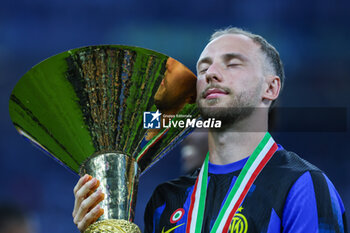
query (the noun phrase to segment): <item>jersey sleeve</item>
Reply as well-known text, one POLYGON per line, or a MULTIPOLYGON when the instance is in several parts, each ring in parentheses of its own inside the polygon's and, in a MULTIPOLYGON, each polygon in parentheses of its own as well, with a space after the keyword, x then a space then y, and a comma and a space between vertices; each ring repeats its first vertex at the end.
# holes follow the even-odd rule
POLYGON ((283 232, 290 233, 302 233, 306 232, 311 233, 321 233, 325 232, 330 233, 342 233, 347 232, 344 206, 338 193, 328 178, 321 171, 308 171, 303 174, 294 184, 290 190, 285 202, 282 219, 283 232))

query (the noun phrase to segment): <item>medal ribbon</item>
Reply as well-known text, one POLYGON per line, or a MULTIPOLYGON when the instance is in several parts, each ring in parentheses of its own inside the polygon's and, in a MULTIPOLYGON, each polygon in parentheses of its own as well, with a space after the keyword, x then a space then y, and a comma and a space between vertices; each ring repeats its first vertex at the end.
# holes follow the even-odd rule
MULTIPOLYGON (((271 135, 267 132, 262 140, 251 155, 241 171, 224 204, 211 230, 211 233, 219 233, 228 232, 230 224, 237 210, 242 203, 249 190, 256 178, 275 152, 278 147, 271 135)), ((196 181, 194 189, 191 196, 191 202, 189 210, 186 229, 186 233, 200 233, 202 229, 205 205, 208 177, 209 151, 196 181)))

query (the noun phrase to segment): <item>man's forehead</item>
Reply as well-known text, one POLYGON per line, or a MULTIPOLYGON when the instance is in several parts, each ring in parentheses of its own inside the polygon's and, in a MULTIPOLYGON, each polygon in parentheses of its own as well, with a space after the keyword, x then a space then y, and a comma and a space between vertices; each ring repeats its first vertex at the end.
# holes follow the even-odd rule
POLYGON ((202 52, 199 59, 206 57, 210 57, 215 56, 222 55, 226 53, 240 53, 243 55, 247 55, 255 53, 259 48, 259 47, 252 39, 247 36, 240 34, 225 34, 209 42, 202 52))

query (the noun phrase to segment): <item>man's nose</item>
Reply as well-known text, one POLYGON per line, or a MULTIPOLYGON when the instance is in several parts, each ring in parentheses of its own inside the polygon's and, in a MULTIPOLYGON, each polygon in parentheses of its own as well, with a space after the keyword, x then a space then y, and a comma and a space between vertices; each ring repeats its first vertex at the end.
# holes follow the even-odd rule
POLYGON ((205 79, 206 77, 206 82, 209 83, 214 81, 215 82, 221 82, 222 80, 222 76, 219 70, 219 66, 218 68, 216 64, 211 64, 208 69, 206 73, 205 79))

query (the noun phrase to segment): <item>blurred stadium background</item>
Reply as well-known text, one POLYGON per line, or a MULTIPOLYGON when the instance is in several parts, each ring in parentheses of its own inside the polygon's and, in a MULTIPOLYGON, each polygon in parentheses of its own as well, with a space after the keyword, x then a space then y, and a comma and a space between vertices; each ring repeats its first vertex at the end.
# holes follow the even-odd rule
MULTIPOLYGON (((175 0, 163 1, 151 0, 147 1, 137 0, 82 0, 70 1, 54 0, 50 1, 40 0, 6 0, 1 2, 0 13, 0 108, 1 125, 0 152, 0 202, 15 203, 29 212, 38 233, 47 233, 78 232, 72 220, 71 214, 74 202, 73 188, 78 178, 28 143, 17 133, 11 122, 8 112, 8 103, 10 94, 16 83, 26 71, 39 62, 55 54, 71 49, 88 45, 107 44, 124 44, 144 47, 164 53, 182 62, 195 72, 195 63, 213 30, 232 25, 240 27, 262 35, 278 49, 284 63, 287 78, 280 102, 280 106, 307 107, 343 107, 350 109, 350 22, 348 16, 350 12, 350 1, 341 0, 337 1, 323 0, 315 1, 287 0, 268 0, 263 2, 255 0, 238 1, 234 0, 175 0)), ((344 132, 319 133, 301 132, 289 133, 285 132, 272 134, 286 148, 294 151, 326 172, 338 190, 348 211, 348 223, 350 207, 350 150, 349 146, 350 134, 348 129, 344 132)), ((156 185, 181 174, 180 148, 177 148, 145 175, 140 180, 135 222, 143 229, 143 212, 148 199, 156 185)))

